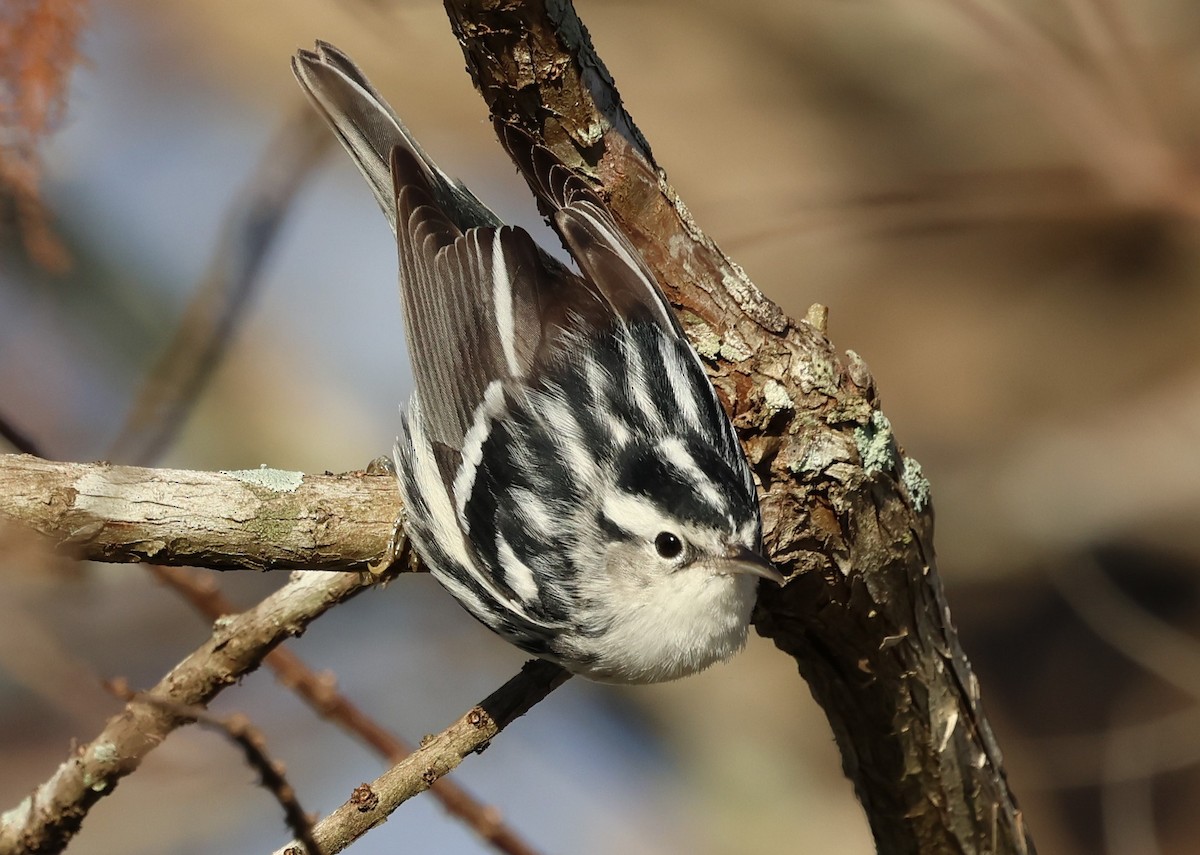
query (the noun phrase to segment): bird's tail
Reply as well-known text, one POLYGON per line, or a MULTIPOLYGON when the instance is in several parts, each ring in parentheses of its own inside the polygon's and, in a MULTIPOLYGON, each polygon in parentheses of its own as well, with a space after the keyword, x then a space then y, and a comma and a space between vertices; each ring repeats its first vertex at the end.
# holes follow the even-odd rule
POLYGON ((426 153, 389 105, 348 57, 332 45, 318 40, 314 50, 299 50, 292 60, 293 72, 304 90, 349 153, 368 182, 379 206, 395 232, 396 226, 396 209, 390 165, 392 148, 401 147, 412 153, 424 166, 439 205, 463 232, 474 226, 499 226, 500 220, 463 185, 443 172, 426 153))

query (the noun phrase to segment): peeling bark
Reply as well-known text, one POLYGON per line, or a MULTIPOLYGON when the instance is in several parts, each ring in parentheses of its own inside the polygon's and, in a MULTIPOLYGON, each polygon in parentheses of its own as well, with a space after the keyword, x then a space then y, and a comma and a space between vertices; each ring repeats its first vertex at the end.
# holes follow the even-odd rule
POLYGON ((384 558, 401 506, 393 475, 313 475, 268 469, 223 472, 203 472, 123 466, 52 462, 25 455, 0 455, 0 521, 7 519, 46 538, 57 551, 81 559, 111 562, 151 562, 164 565, 190 565, 222 570, 360 570, 384 558))

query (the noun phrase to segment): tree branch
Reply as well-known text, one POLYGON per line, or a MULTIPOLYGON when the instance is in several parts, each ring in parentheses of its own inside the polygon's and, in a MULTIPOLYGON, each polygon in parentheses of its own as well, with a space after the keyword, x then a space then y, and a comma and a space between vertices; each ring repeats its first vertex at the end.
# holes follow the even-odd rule
POLYGON ((152 562, 165 565, 190 565, 219 570, 361 570, 384 559, 401 507, 394 477, 358 472, 340 475, 310 475, 266 469, 216 473, 92 464, 56 463, 25 455, 0 455, 0 522, 7 521, 42 535, 59 551, 81 559, 111 562, 152 562))
MULTIPOLYGON (((263 662, 275 672, 277 680, 300 697, 323 718, 335 723, 367 744, 393 764, 399 763, 413 752, 413 748, 369 716, 337 688, 332 676, 316 673, 295 653, 285 645, 270 651, 263 662)), ((431 791, 448 813, 458 818, 483 840, 505 855, 537 855, 536 850, 502 819, 498 810, 477 800, 472 794, 449 778, 441 778, 431 785, 431 791)), ((238 611, 219 590, 211 574, 200 575, 183 568, 165 568, 151 565, 149 569, 159 580, 173 588, 198 610, 213 620, 238 611)))
MULTIPOLYGON (((482 752, 496 735, 570 677, 569 673, 557 665, 541 660, 527 662, 521 672, 442 732, 422 741, 421 747, 370 784, 359 785, 347 802, 316 825, 312 832, 324 855, 340 852, 372 828, 385 821, 393 811, 410 798, 427 789, 471 754, 482 752)), ((285 855, 292 843, 276 851, 275 855, 285 855)))
POLYGON ((74 835, 91 806, 112 790, 122 778, 134 771, 149 752, 186 720, 153 702, 202 707, 238 679, 257 668, 265 655, 286 638, 301 635, 310 623, 329 608, 375 584, 376 579, 369 573, 296 573, 284 587, 245 612, 216 622, 210 639, 183 660, 160 681, 108 721, 102 732, 61 765, 51 778, 16 807, 0 815, 0 853, 46 853, 60 851, 74 835))
MULTIPOLYGON (((929 488, 916 462, 905 456, 880 408, 873 377, 857 354, 839 355, 826 337, 820 311, 815 323, 791 323, 700 230, 657 165, 569 2, 556 0, 498 3, 487 0, 444 0, 471 74, 493 117, 523 127, 604 192, 615 215, 666 289, 732 415, 762 488, 766 543, 776 563, 792 577, 784 589, 763 588, 755 618, 757 630, 791 655, 829 719, 843 756, 843 766, 868 814, 879 851, 1032 852, 1033 844, 1003 773, 1001 754, 980 705, 978 683, 957 639, 934 562, 929 488)), ((711 117, 697 133, 718 131, 720 117, 711 117)))
POLYGON ((295 789, 287 779, 284 765, 272 759, 267 750, 265 735, 243 713, 225 717, 214 715, 203 708, 170 702, 160 698, 145 697, 131 691, 124 679, 110 681, 109 688, 118 697, 127 702, 141 702, 153 704, 187 722, 194 722, 218 731, 241 749, 248 765, 259 773, 260 784, 277 802, 283 810, 286 824, 302 847, 301 855, 324 855, 313 839, 311 820, 300 804, 295 789))
POLYGON ((266 147, 263 159, 222 220, 223 227, 204 276, 197 284, 171 341, 141 384, 135 400, 108 456, 122 462, 152 463, 175 436, 228 347, 248 301, 260 284, 265 263, 281 232, 293 200, 334 140, 307 103, 283 123, 266 147))

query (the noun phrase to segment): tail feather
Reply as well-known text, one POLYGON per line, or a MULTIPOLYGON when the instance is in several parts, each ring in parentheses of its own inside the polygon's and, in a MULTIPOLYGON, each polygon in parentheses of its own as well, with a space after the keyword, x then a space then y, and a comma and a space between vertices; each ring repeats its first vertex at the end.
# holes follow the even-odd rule
POLYGON ((502 222, 463 185, 445 174, 425 152, 400 119, 352 61, 332 45, 318 41, 314 51, 301 50, 292 59, 293 73, 315 106, 333 130, 365 178, 394 233, 396 226, 396 209, 390 165, 392 149, 398 147, 409 151, 422 165, 439 204, 462 232, 474 226, 499 226, 502 222))

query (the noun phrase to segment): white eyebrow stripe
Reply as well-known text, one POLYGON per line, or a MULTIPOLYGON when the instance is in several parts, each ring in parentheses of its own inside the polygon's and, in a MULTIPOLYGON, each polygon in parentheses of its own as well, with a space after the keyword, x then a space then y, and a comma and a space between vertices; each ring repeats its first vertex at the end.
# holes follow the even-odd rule
POLYGON ((636 537, 651 538, 664 529, 670 527, 671 520, 653 503, 645 498, 627 493, 618 489, 609 491, 606 495, 600 511, 610 523, 636 537))
POLYGON ((665 460, 682 473, 704 499, 718 512, 727 513, 729 504, 717 488, 712 479, 698 464, 681 440, 675 437, 671 437, 658 442, 657 449, 665 460))

